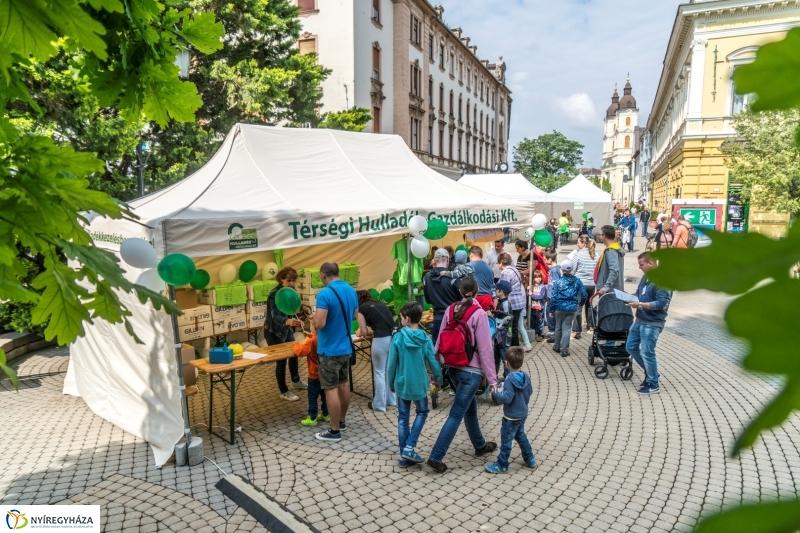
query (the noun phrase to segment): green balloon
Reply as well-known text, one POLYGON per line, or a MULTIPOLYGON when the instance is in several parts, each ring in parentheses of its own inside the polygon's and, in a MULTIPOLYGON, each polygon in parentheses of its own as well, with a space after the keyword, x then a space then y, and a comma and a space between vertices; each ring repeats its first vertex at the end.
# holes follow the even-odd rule
POLYGON ((588 212, 587 214, 586 212, 582 214, 582 217, 584 220, 588 219, 588 212))
POLYGON ((534 242, 538 245, 544 248, 551 246, 553 241, 552 236, 548 231, 544 230, 537 230, 534 235, 534 242))
POLYGON ((176 253, 168 255, 159 262, 157 269, 159 276, 167 283, 174 286, 183 286, 191 282, 194 278, 196 274, 196 268, 192 260, 186 255, 176 253))
POLYGON ((353 320, 351 323, 351 334, 355 334, 358 330, 359 329, 359 325, 358 320, 353 320))
POLYGON ((368 290, 368 292, 372 298, 376 300, 380 298, 380 294, 379 293, 376 289, 372 288, 368 290))
POLYGON ((447 234, 448 230, 448 226, 443 220, 439 219, 432 219, 428 221, 428 228, 424 235, 426 239, 431 240, 437 240, 443 238, 447 234))
POLYGON ((200 290, 204 289, 208 285, 210 281, 210 276, 207 271, 202 269, 198 269, 195 275, 190 284, 193 289, 200 290))
POLYGON ((276 292, 275 302, 278 309, 285 315, 294 315, 299 312, 302 306, 300 296, 295 289, 288 287, 283 287, 276 292))
POLYGON ((380 294, 380 300, 387 304, 388 304, 394 301, 394 293, 393 289, 389 288, 383 290, 380 294))
POLYGON ((462 250, 468 253, 469 253, 469 249, 467 246, 463 245, 459 245, 455 250, 455 252, 457 252, 462 250))
POLYGON ((242 282, 246 282, 250 281, 255 277, 258 272, 258 267, 256 263, 252 260, 248 260, 243 262, 239 269, 239 278, 242 282))

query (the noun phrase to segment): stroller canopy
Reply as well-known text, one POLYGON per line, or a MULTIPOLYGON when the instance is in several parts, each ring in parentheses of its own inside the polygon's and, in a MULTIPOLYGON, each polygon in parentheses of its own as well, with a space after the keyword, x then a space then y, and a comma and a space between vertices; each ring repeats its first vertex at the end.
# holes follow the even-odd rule
POLYGON ((602 333, 620 333, 627 332, 633 324, 634 317, 631 308, 612 294, 606 294, 601 296, 598 302, 597 313, 597 322, 596 326, 602 333))

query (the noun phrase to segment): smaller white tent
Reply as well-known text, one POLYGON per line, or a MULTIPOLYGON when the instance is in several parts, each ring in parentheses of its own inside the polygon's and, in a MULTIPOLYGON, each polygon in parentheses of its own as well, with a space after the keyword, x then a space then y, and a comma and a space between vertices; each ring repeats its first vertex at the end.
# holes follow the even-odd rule
POLYGON ((521 174, 504 174, 466 174, 458 180, 459 183, 498 196, 533 204, 538 212, 544 212, 547 193, 535 186, 521 174))
POLYGON ((580 173, 569 182, 569 183, 547 195, 548 209, 550 218, 558 218, 562 212, 570 210, 574 220, 579 221, 583 212, 592 212, 595 227, 613 223, 611 194, 604 191, 592 183, 580 173))

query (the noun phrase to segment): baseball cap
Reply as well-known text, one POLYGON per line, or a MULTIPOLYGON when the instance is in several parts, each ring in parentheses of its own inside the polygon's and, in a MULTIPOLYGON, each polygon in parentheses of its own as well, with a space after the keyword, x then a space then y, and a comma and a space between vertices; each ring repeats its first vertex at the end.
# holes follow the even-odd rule
POLYGON ((567 259, 561 262, 561 269, 567 271, 572 271, 573 267, 573 265, 571 261, 567 259))
POLYGON ((449 252, 444 248, 440 248, 435 251, 433 259, 435 261, 443 259, 447 259, 449 261, 450 255, 449 257, 449 252))
POLYGON ((455 262, 459 264, 465 264, 467 261, 467 252, 463 250, 460 250, 455 252, 455 262))
POLYGON ((508 281, 504 280, 501 280, 496 283, 495 289, 501 291, 507 295, 511 293, 512 289, 511 285, 508 281))

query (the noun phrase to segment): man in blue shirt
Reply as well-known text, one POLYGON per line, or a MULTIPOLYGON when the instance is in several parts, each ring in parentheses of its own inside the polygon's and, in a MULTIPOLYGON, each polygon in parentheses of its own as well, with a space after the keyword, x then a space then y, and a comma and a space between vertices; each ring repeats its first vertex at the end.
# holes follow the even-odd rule
POLYGON ((627 244, 629 252, 632 252, 634 248, 633 248, 635 233, 637 227, 637 223, 635 215, 631 214, 631 210, 625 210, 625 215, 620 221, 617 226, 624 230, 629 230, 629 240, 627 244))
POLYGON ((347 429, 345 419, 350 400, 350 394, 348 383, 350 360, 353 350, 351 335, 351 323, 357 316, 358 302, 356 292, 351 286, 339 279, 339 269, 337 263, 327 262, 320 267, 320 276, 325 288, 318 293, 316 300, 316 310, 312 320, 317 333, 317 352, 319 356, 319 373, 321 386, 325 393, 330 417, 330 430, 317 434, 316 439, 337 442, 341 440, 341 431, 347 429))
POLYGON ((646 272, 657 267, 657 263, 647 253, 643 253, 638 256, 639 268, 644 272, 637 289, 636 295, 639 302, 631 302, 630 306, 636 310, 636 319, 628 334, 626 348, 638 365, 645 370, 645 379, 638 391, 639 394, 655 394, 659 392, 659 377, 655 351, 658 338, 664 327, 672 294, 671 292, 657 287, 647 280, 646 272))
POLYGON ((478 295, 476 299, 483 309, 487 312, 493 308, 494 288, 494 272, 487 262, 483 261, 483 250, 478 246, 472 246, 469 250, 469 261, 468 265, 472 267, 474 271, 474 275, 479 287, 478 295))

